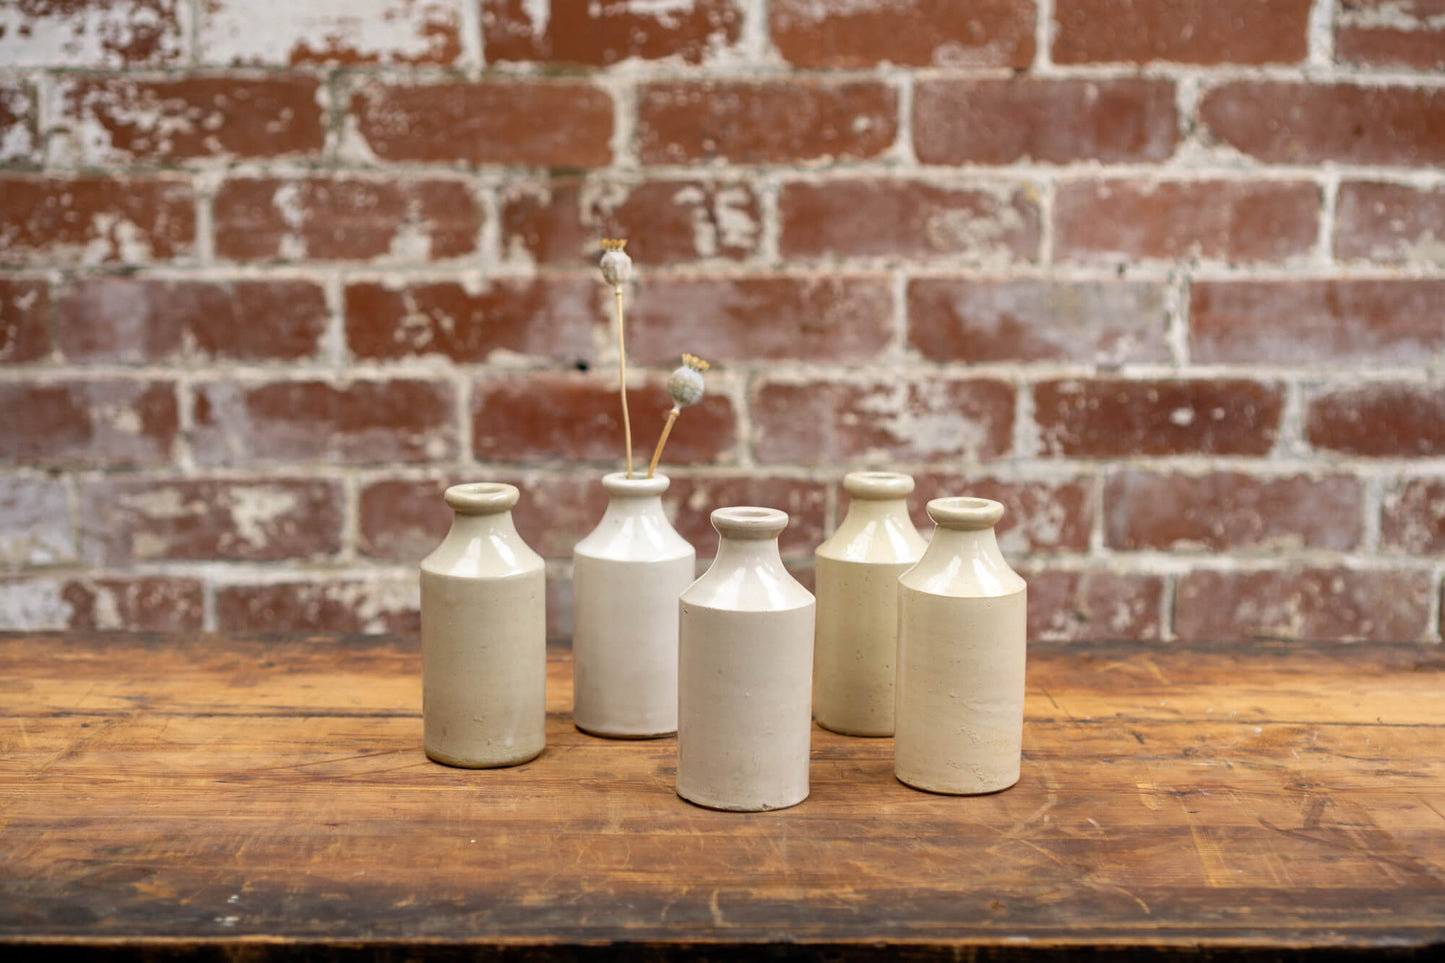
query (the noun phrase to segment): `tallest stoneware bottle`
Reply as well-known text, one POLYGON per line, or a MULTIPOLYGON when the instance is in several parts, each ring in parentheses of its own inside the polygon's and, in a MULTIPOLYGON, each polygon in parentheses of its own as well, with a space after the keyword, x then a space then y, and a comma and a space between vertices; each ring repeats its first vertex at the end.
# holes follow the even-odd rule
POLYGON ((454 485, 445 491, 446 502, 454 511, 454 521, 444 541, 421 564, 421 619, 425 753, 435 761, 473 769, 525 763, 543 751, 545 740, 545 577, 543 560, 525 544, 512 522, 511 509, 519 499, 518 488, 501 482, 454 485))

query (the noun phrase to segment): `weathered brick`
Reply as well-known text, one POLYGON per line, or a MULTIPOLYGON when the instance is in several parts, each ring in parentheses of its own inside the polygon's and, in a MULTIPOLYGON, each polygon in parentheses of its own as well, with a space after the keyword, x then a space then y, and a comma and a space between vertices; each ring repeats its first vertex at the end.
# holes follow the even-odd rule
POLYGON ((489 80, 481 83, 448 83, 412 86, 371 84, 356 92, 351 103, 357 130, 371 152, 384 161, 455 162, 478 165, 527 165, 551 167, 600 167, 610 163, 613 110, 609 94, 589 84, 570 81, 489 80))
POLYGON ((939 278, 913 278, 907 286, 908 344, 928 360, 980 362, 1007 361, 1065 361, 1106 365, 1169 359, 1164 337, 1167 322, 1163 286, 1157 283, 939 278))
POLYGON ((51 577, 0 580, 0 625, 9 630, 121 630, 155 632, 200 631, 203 618, 203 589, 201 581, 185 577, 51 577))
POLYGON ((368 360, 438 354, 457 361, 480 362, 511 353, 588 364, 596 357, 594 334, 603 317, 600 294, 603 290, 598 278, 495 278, 474 290, 453 281, 419 282, 398 286, 384 282, 358 282, 345 288, 345 330, 352 354, 368 360))
POLYGON ((1310 0, 1160 0, 1055 0, 1053 58, 1056 63, 1119 62, 1142 63, 1164 61, 1199 64, 1239 63, 1243 64, 1296 63, 1306 58, 1310 0))
POLYGON ((679 164, 720 159, 742 164, 767 164, 876 158, 891 146, 896 134, 896 94, 891 88, 879 82, 802 79, 783 82, 665 82, 643 85, 638 92, 637 153, 645 164, 679 164))
POLYGON ((1427 572, 1391 570, 1305 569, 1292 568, 1284 571, 1236 572, 1194 571, 1181 577, 1175 595, 1174 630, 1183 641, 1215 641, 1256 638, 1387 642, 1422 640, 1426 632, 1431 583, 1427 572))
POLYGON ((141 363, 191 358, 252 361, 314 357, 318 351, 326 326, 327 309, 320 285, 300 280, 169 281, 111 277, 81 278, 58 292, 55 309, 57 340, 67 360, 141 363))
POLYGON ((0 476, 0 568, 40 567, 74 561, 77 557, 77 548, 73 532, 68 496, 64 484, 57 479, 48 477, 0 476))
POLYGON ((51 353, 51 336, 49 328, 50 300, 48 285, 43 279, 13 277, 0 279, 0 365, 44 360, 51 353))
POLYGON ((369 580, 339 578, 329 581, 294 581, 253 585, 229 585, 218 587, 215 599, 216 626, 221 632, 282 633, 294 632, 415 633, 420 629, 419 589, 415 579, 378 578, 369 580))
POLYGON ((37 132, 33 89, 30 84, 17 78, 0 77, 0 164, 23 163, 35 163, 40 142, 37 132))
POLYGON ((320 83, 316 77, 275 75, 260 79, 218 76, 192 76, 159 80, 120 76, 83 76, 61 80, 53 90, 53 116, 57 124, 69 131, 67 161, 87 165, 141 161, 170 161, 212 157, 253 158, 319 154, 325 143, 322 111, 317 99, 320 83))
POLYGON ((540 263, 595 266, 600 258, 599 238, 629 238, 628 253, 639 264, 653 266, 709 259, 743 260, 757 255, 763 227, 758 198, 750 185, 742 182, 701 180, 657 181, 630 184, 613 181, 586 181, 575 178, 560 178, 539 184, 514 183, 502 189, 502 248, 505 253, 540 263))
POLYGON ((1322 390, 1309 403, 1306 413, 1305 435, 1310 444, 1319 449, 1369 457, 1436 457, 1445 455, 1445 387, 1399 383, 1395 384, 1371 384, 1322 390))
POLYGON ((1334 235, 1335 256, 1343 260, 1361 260, 1400 265, 1445 265, 1445 232, 1440 228, 1445 222, 1445 188, 1421 188, 1409 185, 1365 182, 1346 182, 1339 187, 1334 235))
POLYGON ((484 216, 478 199, 469 184, 452 180, 395 181, 341 177, 285 180, 275 178, 235 179, 222 183, 215 200, 216 249, 218 256, 239 260, 372 260, 423 261, 459 257, 476 251, 484 216))
POLYGON ((170 382, 119 380, 50 380, 34 382, 0 382, 0 411, 6 412, 6 429, 0 432, 0 464, 36 464, 83 467, 120 467, 168 464, 178 428, 178 412, 174 386, 170 382))
POLYGON ((915 150, 919 161, 926 164, 1005 164, 1028 161, 1059 164, 1088 160, 1110 163, 1161 161, 1172 155, 1178 138, 1173 85, 1169 81, 1137 78, 1105 80, 1016 78, 1003 80, 927 80, 918 82, 914 103, 913 124, 915 150))
POLYGON ((303 3, 280 0, 210 0, 198 5, 197 50, 200 63, 225 65, 278 64, 412 64, 449 65, 461 56, 461 17, 459 0, 307 0, 303 3))
POLYGON ((1015 392, 1012 385, 1001 380, 939 377, 865 382, 837 381, 767 381, 753 390, 754 453, 760 462, 865 464, 892 461, 984 460, 1002 457, 1011 450, 1015 392))
POLYGON ((1342 0, 1336 13, 1334 46, 1335 58, 1339 62, 1372 66, 1414 68, 1424 70, 1445 70, 1445 7, 1437 0, 1342 0))
POLYGON ((482 0, 483 39, 488 62, 523 61, 605 66, 630 58, 646 60, 673 58, 692 65, 700 62, 706 55, 737 43, 741 26, 739 11, 734 0, 693 0, 685 4, 647 5, 587 0, 553 0, 541 6, 527 0, 482 0))
POLYGON ((1445 280, 1392 280, 1322 279, 1293 281, 1221 281, 1195 282, 1191 294, 1190 355, 1195 362, 1310 364, 1417 364, 1445 356, 1445 329, 1440 309, 1445 302, 1445 280))
POLYGON ((1284 402, 1284 392, 1280 385, 1233 379, 1207 380, 1088 380, 1067 379, 1042 382, 1034 388, 1034 406, 1044 454, 1091 458, 1189 454, 1264 455, 1274 446, 1284 402))
POLYGON ((49 267, 76 264, 132 264, 186 257, 192 253, 195 236, 195 201, 189 182, 175 178, 128 179, 100 177, 55 178, 35 177, 0 177, 0 265, 35 263, 49 267))
POLYGON ((784 60, 803 68, 860 68, 885 63, 913 66, 1026 68, 1033 62, 1035 7, 1033 0, 983 0, 962 4, 946 0, 867 0, 842 4, 817 3, 812 0, 773 0, 769 7, 771 36, 784 60))
MULTIPOLYGON (((995 528, 1000 547, 1013 563, 1020 562, 1035 554, 1088 552, 1095 513, 1092 481, 1085 476, 1077 476, 1056 480, 1005 480, 975 477, 961 473, 915 473, 916 488, 909 500, 915 522, 921 532, 933 531, 934 523, 927 517, 926 504, 933 498, 963 495, 993 499, 1005 505, 1005 513, 995 528)), ((846 495, 839 500, 846 504, 846 495)))
POLYGON ((1295 551, 1302 549, 1348 550, 1358 546, 1363 530, 1363 486, 1357 478, 1347 475, 1260 477, 1229 470, 1195 475, 1123 469, 1108 476, 1104 492, 1105 541, 1111 548, 1123 550, 1200 551, 1252 550, 1295 551))
POLYGON ((1316 244, 1322 199, 1319 187, 1307 182, 1269 181, 1197 181, 1147 182, 1111 180, 1065 183, 1058 188, 1055 204, 1055 253, 1060 261, 1131 263, 1140 259, 1186 260, 1199 259, 1238 262, 1283 262, 1308 256, 1316 244))
POLYGON ((0 62, 9 67, 58 67, 105 68, 171 64, 182 60, 188 48, 189 5, 182 0, 42 0, 38 2, 9 3, 0 9, 0 62))
POLYGON ((1161 602, 1164 580, 1156 575, 1117 572, 1106 570, 1064 571, 1052 570, 1032 571, 1025 568, 1024 573, 1028 584, 1028 636, 1031 641, 1067 641, 1158 640, 1161 636, 1161 602))
MULTIPOLYGON (((615 381, 587 375, 543 373, 478 380, 473 389, 472 426, 474 451, 480 460, 521 463, 567 460, 573 462, 606 462, 615 471, 625 460, 619 393, 615 381)), ((668 465, 705 463, 729 458, 736 440, 736 416, 727 396, 711 392, 681 415, 669 439, 660 468, 666 474, 668 465)), ((628 401, 635 459, 645 467, 672 403, 657 377, 645 379, 634 374, 629 379, 628 401)))
POLYGON ((1419 555, 1445 555, 1445 479, 1434 477, 1405 479, 1390 488, 1383 501, 1381 525, 1381 545, 1384 550, 1419 555))
POLYGON ((345 493, 340 483, 319 479, 269 479, 264 481, 110 478, 84 483, 81 489, 81 548, 88 562, 105 565, 121 565, 153 560, 228 560, 265 561, 335 555, 341 547, 345 493))
POLYGON ((939 257, 987 263, 1032 262, 1038 261, 1041 229, 1037 196, 1032 187, 952 187, 914 181, 849 179, 814 183, 794 182, 783 186, 778 201, 781 255, 787 259, 884 257, 920 260, 939 257))
POLYGON ((382 381, 354 381, 336 384, 310 380, 266 382, 219 381, 198 385, 194 388, 192 449, 198 465, 250 465, 258 462, 356 464, 436 461, 455 457, 458 449, 455 394, 449 383, 400 378, 382 381))
POLYGON ((1445 163, 1445 88, 1258 81, 1238 81, 1218 86, 1204 94, 1199 112, 1208 135, 1246 154, 1270 163, 1304 164, 1324 162, 1410 166, 1430 166, 1445 163))
POLYGON ((706 559, 715 555, 720 538, 711 524, 711 512, 718 507, 746 505, 776 508, 789 513, 789 523, 779 539, 781 553, 786 557, 811 559, 813 552, 826 537, 825 524, 828 484, 811 480, 752 473, 745 475, 719 475, 675 477, 663 500, 674 526, 697 550, 699 558, 706 559))
POLYGON ((681 351, 697 354, 715 363, 749 359, 863 361, 878 357, 891 338, 893 301, 886 275, 791 276, 650 279, 626 314, 629 361, 640 364, 678 365, 681 351))

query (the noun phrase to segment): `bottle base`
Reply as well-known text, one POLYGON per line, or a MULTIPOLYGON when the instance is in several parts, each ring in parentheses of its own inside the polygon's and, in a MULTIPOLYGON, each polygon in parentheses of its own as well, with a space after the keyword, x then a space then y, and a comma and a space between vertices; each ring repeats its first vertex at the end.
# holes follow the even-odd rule
POLYGON ((645 740, 666 738, 676 735, 676 728, 661 731, 651 732, 644 731, 638 732, 611 731, 598 727, 592 727, 574 721, 574 725, 581 732, 592 737, 620 740, 645 740))
POLYGON ((834 733, 851 737, 870 738, 886 738, 891 737, 895 734, 891 727, 884 730, 872 730, 859 727, 831 724, 821 719, 815 719, 819 727, 834 733))
POLYGON ((765 812, 778 811, 794 807, 805 801, 809 797, 806 793, 801 797, 795 800, 775 803, 741 804, 725 801, 690 796, 680 788, 675 790, 679 798, 693 805, 712 810, 730 812, 765 812))
POLYGON ((895 772, 895 778, 902 784, 913 789, 940 795, 961 796, 975 796, 996 794, 1010 789, 1020 781, 1018 776, 1006 784, 994 785, 988 785, 978 788, 962 788, 946 786, 935 784, 930 785, 926 779, 911 779, 895 772))
POLYGON ((529 762, 539 757, 545 749, 545 745, 528 754, 516 756, 494 761, 470 759, 451 755, 425 746, 425 753, 430 760, 451 767, 469 769, 486 769, 511 767, 529 762))

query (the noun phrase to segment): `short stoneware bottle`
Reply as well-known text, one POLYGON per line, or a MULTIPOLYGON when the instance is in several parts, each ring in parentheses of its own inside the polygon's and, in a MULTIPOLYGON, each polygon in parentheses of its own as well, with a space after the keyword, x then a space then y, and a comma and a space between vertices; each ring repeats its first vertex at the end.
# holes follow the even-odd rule
POLYGON ((486 768, 521 764, 541 754, 545 743, 546 632, 544 562, 517 533, 510 511, 520 497, 516 486, 498 483, 473 483, 448 487, 444 497, 455 516, 445 540, 420 564, 424 742, 426 754, 438 763, 469 768, 486 768))
POLYGON ((980 794, 1006 789, 1020 778, 1026 651, 1026 582, 1007 565, 993 532, 1005 509, 997 502, 981 498, 954 497, 930 500, 926 509, 937 528, 919 563, 900 577, 894 773, 900 781, 919 789, 948 794, 980 794))
POLYGON ((574 548, 573 605, 574 722, 579 729, 595 735, 624 738, 642 738, 673 734, 677 730, 678 597, 695 580, 695 549, 671 527, 660 500, 670 483, 666 476, 627 478, 623 472, 606 475, 601 482, 610 499, 600 523, 574 548))
POLYGON ((681 594, 680 604, 680 659, 677 793, 686 800, 711 808, 738 811, 774 810, 796 805, 808 797, 811 726, 811 680, 815 606, 813 596, 788 573, 779 556, 778 537, 788 523, 787 513, 770 508, 732 507, 714 510, 710 520, 721 537, 717 555, 708 571, 681 594))
POLYGON ((915 487, 912 477, 903 473, 865 471, 848 473, 842 482, 851 499, 846 515, 836 532, 815 551, 815 589, 817 601, 817 628, 815 642, 814 717, 821 726, 840 733, 861 736, 893 735, 898 585, 898 578, 919 560, 927 546, 909 516, 907 497, 915 487))

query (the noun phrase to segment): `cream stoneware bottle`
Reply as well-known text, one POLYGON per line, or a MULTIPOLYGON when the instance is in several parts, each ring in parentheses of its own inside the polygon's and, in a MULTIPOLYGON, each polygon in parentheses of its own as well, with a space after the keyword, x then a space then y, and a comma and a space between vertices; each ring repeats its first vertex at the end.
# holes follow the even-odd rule
POLYGON ((497 483, 473 483, 449 487, 444 495, 455 516, 445 540, 421 564, 421 631, 422 639, 424 743, 428 757, 443 764, 472 768, 508 766, 526 762, 542 752, 545 742, 545 577, 543 560, 524 543, 513 523, 511 509, 520 497, 516 486, 497 483))
POLYGON ((912 477, 903 473, 865 471, 846 474, 842 483, 851 500, 846 515, 836 532, 815 551, 815 588, 817 600, 817 628, 815 642, 814 717, 821 726, 840 733, 861 736, 893 735, 897 618, 898 578, 919 560, 927 546, 910 518, 906 499, 915 486, 912 477))
POLYGON ((631 478, 622 472, 605 475, 602 483, 611 498, 600 523, 574 549, 574 721, 578 728, 591 734, 623 738, 642 738, 673 734, 677 730, 678 597, 695 580, 695 549, 673 529, 664 512, 661 497, 669 485, 668 477, 631 478))
POLYGON ((919 563, 900 577, 895 742, 895 774, 899 780, 918 789, 951 794, 976 794, 1004 790, 1019 780, 1025 686, 1026 622, 1026 583, 1006 563, 993 532, 1005 509, 997 502, 981 498, 957 497, 931 500, 926 509, 937 528, 919 563))
POLYGON ((683 593, 680 600, 680 654, 677 792, 683 798, 705 807, 737 811, 774 810, 796 805, 808 796, 811 725, 811 679, 815 605, 812 595, 785 570, 779 554, 778 537, 788 523, 787 513, 769 508, 733 507, 714 510, 710 520, 721 537, 717 555, 710 569, 683 593))

